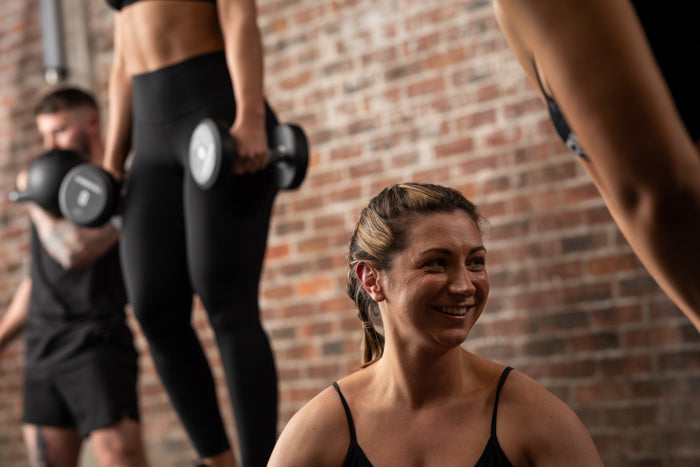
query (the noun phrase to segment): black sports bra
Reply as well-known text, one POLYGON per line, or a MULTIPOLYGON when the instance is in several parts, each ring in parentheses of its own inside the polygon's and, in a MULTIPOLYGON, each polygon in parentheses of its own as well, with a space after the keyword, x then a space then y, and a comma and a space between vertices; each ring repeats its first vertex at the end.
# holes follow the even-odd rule
POLYGON ((588 157, 585 153, 575 134, 574 134, 554 98, 547 94, 544 88, 537 69, 535 62, 533 57, 532 64, 542 94, 545 98, 550 118, 556 131, 559 136, 569 149, 575 153, 584 160, 588 162, 588 157))
MULTIPOLYGON (((502 373, 498 383, 492 415, 491 430, 491 435, 481 456, 474 467, 513 467, 498 443, 496 435, 496 419, 498 402, 501 390, 508 374, 513 368, 507 366, 502 373)), ((344 461, 341 467, 373 467, 373 466, 357 442, 356 434, 353 421, 349 407, 336 381, 332 384, 339 396, 345 411, 350 433, 350 444, 344 461)))
MULTIPOLYGON (((109 6, 116 10, 120 11, 127 6, 142 0, 106 0, 109 6)), ((202 1, 215 4, 216 0, 186 0, 189 1, 202 1)))
MULTIPOLYGON (((693 14, 695 5, 691 2, 677 4, 679 8, 670 8, 663 3, 644 0, 631 0, 653 53, 674 100, 677 109, 692 140, 696 142, 700 141, 700 88, 697 84, 698 74, 697 60, 700 55, 700 34, 697 29, 697 16, 693 14)), ((584 150, 569 126, 554 98, 545 92, 533 58, 533 65, 541 91, 546 101, 550 117, 558 134, 568 147, 583 159, 588 160, 584 150)))

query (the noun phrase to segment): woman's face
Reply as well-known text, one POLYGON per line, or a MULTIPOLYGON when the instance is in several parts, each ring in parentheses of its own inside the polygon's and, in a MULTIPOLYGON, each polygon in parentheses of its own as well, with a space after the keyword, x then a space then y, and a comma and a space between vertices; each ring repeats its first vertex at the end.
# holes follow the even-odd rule
POLYGON ((476 224, 465 212, 430 214, 412 222, 408 247, 395 256, 390 269, 377 272, 379 289, 382 293, 379 303, 387 339, 394 337, 406 343, 424 342, 429 345, 441 348, 451 348, 459 345, 465 340, 484 308, 489 290, 489 285, 485 264, 486 251, 476 224))

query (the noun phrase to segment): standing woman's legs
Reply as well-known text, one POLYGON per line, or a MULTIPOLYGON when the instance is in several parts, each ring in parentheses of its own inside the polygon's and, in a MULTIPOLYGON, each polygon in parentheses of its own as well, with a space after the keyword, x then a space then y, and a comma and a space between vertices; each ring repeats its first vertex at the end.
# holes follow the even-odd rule
POLYGON ((230 447, 219 411, 213 378, 205 355, 191 323, 192 291, 187 270, 184 212, 182 202, 184 173, 181 164, 173 158, 166 126, 170 118, 169 111, 181 112, 175 96, 168 92, 168 84, 173 82, 172 72, 177 74, 177 66, 145 75, 140 75, 134 78, 134 160, 128 176, 121 245, 127 289, 136 316, 147 340, 156 369, 185 428, 200 456, 211 457, 227 451, 230 447))
POLYGON ((235 177, 236 188, 229 183, 211 193, 203 193, 193 186, 188 191, 188 239, 193 282, 207 310, 218 342, 237 425, 243 466, 265 466, 276 441, 277 411, 277 380, 273 355, 268 338, 261 324, 258 303, 259 280, 266 246, 267 234, 274 193, 267 174, 235 177))
MULTIPOLYGON (((223 178, 209 191, 200 190, 189 175, 185 181, 185 198, 188 260, 192 282, 207 311, 218 343, 237 426, 242 463, 246 467, 265 466, 276 441, 277 415, 277 376, 270 342, 261 324, 258 303, 259 282, 267 241, 269 221, 276 192, 271 171, 263 171, 250 175, 234 176, 229 172, 223 173, 223 178)), ((189 132, 184 125, 177 134, 189 134, 200 116, 207 116, 232 122, 235 115, 235 104, 223 53, 219 58, 200 65, 204 82, 189 83, 189 88, 198 90, 198 102, 210 102, 209 106, 192 113, 189 132)), ((277 121, 273 113, 268 109, 267 121, 268 133, 277 121)), ((178 147, 187 147, 187 140, 180 140, 178 147)))

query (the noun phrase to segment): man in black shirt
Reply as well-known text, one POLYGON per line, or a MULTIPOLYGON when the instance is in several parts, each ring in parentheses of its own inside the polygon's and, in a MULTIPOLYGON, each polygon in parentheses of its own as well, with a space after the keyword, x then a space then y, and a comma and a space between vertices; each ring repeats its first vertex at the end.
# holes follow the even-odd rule
MULTIPOLYGON (((112 221, 99 228, 81 228, 55 216, 34 203, 27 203, 31 224, 30 273, 20 284, 0 324, 0 350, 23 329, 26 337, 23 432, 32 465, 77 465, 83 437, 89 437, 97 459, 101 465, 146 466, 146 460, 141 438, 136 390, 137 358, 132 336, 125 319, 126 296, 119 261, 118 239, 119 235, 118 223, 112 221)), ((42 99, 35 109, 36 122, 46 149, 66 149, 81 153, 89 163, 100 165, 104 153, 98 111, 94 98, 79 89, 65 88, 54 91, 42 99)), ((27 171, 17 176, 17 186, 21 191, 26 185, 27 171)))

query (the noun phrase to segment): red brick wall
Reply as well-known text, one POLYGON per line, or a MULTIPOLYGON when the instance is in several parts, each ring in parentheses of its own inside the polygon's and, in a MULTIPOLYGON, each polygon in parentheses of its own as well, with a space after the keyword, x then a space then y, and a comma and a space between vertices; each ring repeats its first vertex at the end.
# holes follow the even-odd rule
MULTIPOLYGON (((21 2, 1 2, 0 8, 0 309, 4 312, 24 271, 24 260, 27 250, 27 221, 22 209, 9 203, 7 193, 14 185, 15 175, 24 164, 28 153, 36 151, 37 141, 32 115, 26 113, 25 103, 33 98, 37 88, 42 84, 43 75, 41 63, 36 57, 41 55, 41 39, 36 8, 29 8, 21 2)), ((22 345, 15 344, 5 350, 0 356, 0 465, 27 465, 17 461, 25 458, 17 419, 21 409, 22 345)))
MULTIPOLYGON (((277 357, 281 400, 280 428, 306 400, 357 365, 361 332, 351 303, 344 293, 344 251, 360 208, 385 184, 407 180, 438 182, 457 187, 478 204, 491 223, 487 236, 491 290, 489 306, 464 346, 483 356, 509 364, 537 379, 576 410, 594 437, 607 466, 697 466, 700 462, 700 336, 660 291, 635 258, 580 165, 555 136, 544 108, 504 43, 487 0, 452 2, 344 0, 259 0, 260 19, 266 54, 266 86, 269 99, 282 120, 302 123, 311 141, 311 168, 301 190, 282 193, 277 199, 261 293, 262 314, 277 357)), ((0 246, 0 309, 4 310, 22 273, 28 226, 21 207, 8 205, 4 195, 13 185, 14 175, 39 146, 26 105, 43 89, 37 2, 0 2, 0 246)), ((142 356, 141 401, 145 434, 153 465, 190 465, 194 455, 161 388, 137 325, 133 322, 142 356)), ((22 363, 20 342, 0 356, 0 466, 24 465, 18 425, 22 363)), ((100 0, 88 0, 96 90, 106 106, 106 83, 111 55, 111 13, 100 0)), ((212 358, 224 403, 223 377, 205 315, 198 306, 194 320, 212 358)))

